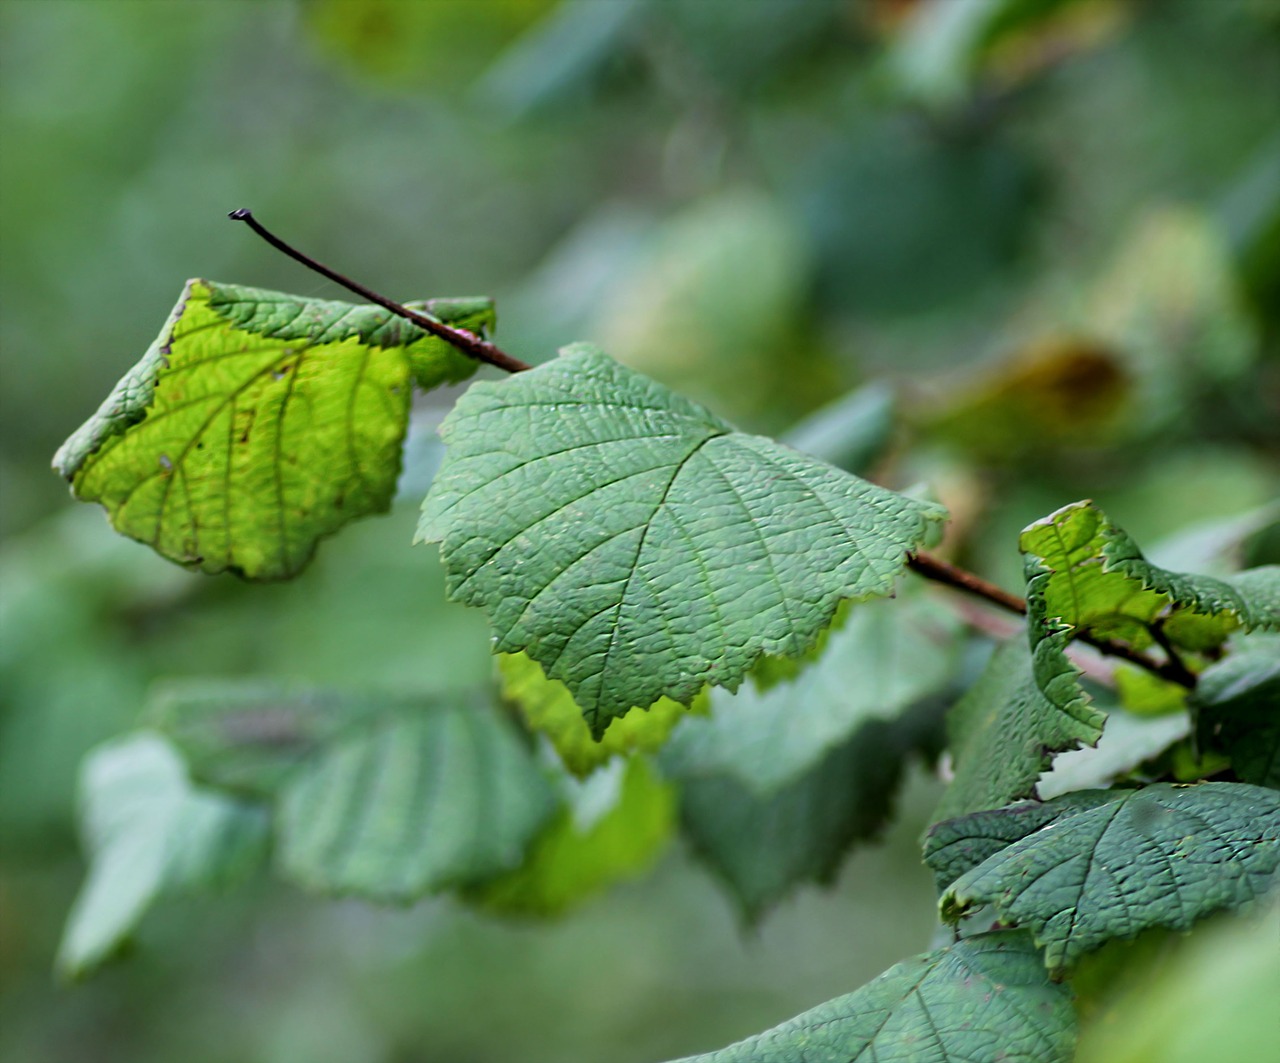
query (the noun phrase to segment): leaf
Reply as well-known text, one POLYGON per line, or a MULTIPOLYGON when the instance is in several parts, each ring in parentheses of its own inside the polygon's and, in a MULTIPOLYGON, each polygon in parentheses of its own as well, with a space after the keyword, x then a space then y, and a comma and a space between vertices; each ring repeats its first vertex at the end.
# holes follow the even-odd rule
POLYGON ((503 697, 514 703, 531 729, 548 737, 567 769, 580 777, 587 775, 616 755, 637 752, 655 752, 662 747, 676 724, 692 711, 702 711, 703 696, 699 694, 690 710, 666 697, 647 708, 634 707, 625 714, 612 720, 598 741, 593 738, 580 709, 563 683, 547 679, 538 663, 522 653, 499 655, 498 661, 503 697))
POLYGON ((1135 542, 1090 501, 1070 504, 1023 530, 1019 545, 1028 558, 1029 592, 1035 591, 1038 614, 1034 619, 1046 627, 1079 627, 1101 636, 1122 639, 1138 649, 1156 644, 1150 628, 1159 621, 1164 633, 1177 645, 1194 651, 1220 646, 1232 631, 1280 626, 1280 566, 1263 566, 1224 580, 1206 576, 1174 573, 1147 562, 1135 542))
POLYGON ((947 687, 957 669, 961 628, 953 613, 930 595, 905 592, 893 601, 865 603, 849 611, 848 618, 829 631, 817 660, 794 676, 761 689, 758 674, 735 693, 714 689, 710 696, 711 715, 684 721, 668 741, 663 754, 663 765, 675 773, 722 774, 733 777, 761 798, 794 781, 870 719, 891 720, 910 704, 947 687))
POLYGON ((928 828, 924 838, 923 852, 925 863, 935 874, 935 882, 940 893, 964 874, 983 863, 987 858, 1048 825, 1109 800, 1111 791, 1081 791, 1065 795, 1051 802, 1029 801, 997 809, 968 814, 936 822, 928 828))
POLYGON ((1204 671, 1192 697, 1192 706, 1197 715, 1202 748, 1219 747, 1229 755, 1236 775, 1245 782, 1280 790, 1280 636, 1255 635, 1243 640, 1240 649, 1204 671))
POLYGON ((597 737, 613 718, 665 696, 686 705, 706 683, 736 688, 760 655, 799 656, 812 646, 842 600, 889 594, 910 550, 916 548, 943 511, 859 480, 764 438, 736 432, 709 412, 626 369, 594 349, 580 344, 549 364, 500 382, 477 384, 461 399, 441 429, 449 450, 424 504, 418 539, 441 541, 450 597, 487 610, 498 652, 526 652, 569 689, 597 737))
POLYGON ((1072 1057, 1076 1027, 1069 988, 1048 981, 1038 953, 1024 933, 1008 931, 979 935, 899 963, 857 991, 814 1008, 773 1029, 718 1051, 690 1057, 675 1063, 861 1063, 920 1060, 942 1063, 999 1060, 1009 1063, 1065 1063, 1072 1057))
POLYGON ((1094 708, 1079 681, 1079 668, 1065 656, 1068 642, 1087 634, 1117 640, 1144 651, 1164 640, 1190 653, 1215 651, 1233 631, 1280 626, 1280 565, 1255 569, 1224 580, 1206 576, 1174 573, 1149 563, 1131 538, 1088 501, 1067 505, 1025 529, 1019 539, 1027 574, 1027 612, 1035 686, 1048 703, 1086 729, 1100 730, 1105 715, 1094 708))
POLYGON ((1193 936, 1184 947, 1130 981, 1126 991, 1112 997, 1106 1014, 1083 1029, 1077 1063, 1201 1063, 1206 1060, 1264 1060, 1274 1056, 1276 1036, 1275 1002, 1280 996, 1280 905, 1272 904, 1255 919, 1219 921, 1193 936))
POLYGON ((82 815, 90 864, 89 876, 72 908, 58 953, 57 966, 66 975, 79 978, 96 968, 124 942, 150 907, 162 895, 202 886, 222 885, 252 870, 265 857, 268 820, 263 808, 192 788, 181 762, 170 746, 152 733, 140 732, 99 747, 84 762, 81 781, 82 815))
MULTIPOLYGON (((942 917, 953 923, 973 909, 990 903, 1003 923, 1028 927, 1045 951, 1045 962, 1051 971, 1067 970, 1079 956, 1117 938, 1129 938, 1155 925, 1184 931, 1213 911, 1242 907, 1275 885, 1280 864, 1280 793, 1246 784, 1209 782, 1193 786, 1158 784, 1134 791, 1106 791, 1100 804, 1069 815, 1005 847, 957 879, 940 898, 942 917)), ((982 831, 994 812, 971 816, 973 829, 982 831)), ((1073 809, 1089 799, 1087 792, 1071 795, 1073 809)))
POLYGON ((194 774, 216 785, 274 795, 278 866, 285 876, 309 888, 328 893, 349 893, 384 901, 405 901, 454 886, 476 882, 519 866, 529 844, 556 809, 551 787, 513 730, 491 710, 464 697, 422 699, 375 694, 319 693, 245 683, 171 689, 156 715, 189 759, 194 774))
POLYGON ((767 908, 804 881, 830 883, 853 843, 876 836, 890 817, 908 756, 914 752, 936 752, 935 736, 940 729, 941 704, 932 700, 914 706, 895 721, 870 720, 791 782, 764 794, 713 760, 703 767, 690 756, 661 756, 664 769, 680 786, 681 828, 694 849, 728 887, 748 923, 755 923, 767 908))
POLYGON ((999 808, 1015 800, 1033 796, 1041 774, 1049 765, 1054 753, 1097 742, 1102 733, 1102 715, 1094 710, 1080 715, 1064 712, 1042 693, 1034 675, 1032 658, 1020 638, 1003 643, 994 653, 978 680, 950 711, 947 724, 954 776, 933 817, 936 821, 984 809, 999 808))
MULTIPOLYGON (((168 559, 210 573, 230 570, 252 579, 286 579, 305 567, 320 540, 356 518, 388 509, 399 469, 413 381, 426 388, 468 377, 478 365, 412 325, 377 307, 311 299, 191 279, 158 338, 97 411, 59 450, 53 462, 81 500, 102 502, 116 530, 147 543, 168 559)), ((461 327, 482 329, 493 320, 491 306, 483 300, 458 300, 425 305, 461 327)))
POLYGON ((516 870, 493 879, 467 894, 469 899, 492 911, 542 916, 561 914, 604 888, 642 873, 653 864, 671 837, 675 819, 675 795, 644 757, 615 760, 582 782, 564 778, 572 792, 571 805, 561 809, 535 841, 524 864, 516 870))

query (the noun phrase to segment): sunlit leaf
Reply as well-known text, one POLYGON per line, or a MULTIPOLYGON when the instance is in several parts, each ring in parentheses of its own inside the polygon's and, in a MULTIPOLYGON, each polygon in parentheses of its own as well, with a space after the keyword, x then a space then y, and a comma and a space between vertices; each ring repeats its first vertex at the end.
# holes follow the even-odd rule
POLYGON ((896 965, 856 992, 831 1000, 768 1031, 721 1050, 687 1058, 676 1063, 885 1063, 891 1060, 927 1060, 945 1063, 1004 1060, 1010 1063, 1067 1063, 1072 1057, 1076 1027, 1069 988, 1049 982, 1038 952, 1024 933, 1002 932, 978 935, 896 965))
POLYGON ((872 485, 761 437, 736 432, 701 407, 668 392, 588 346, 576 346, 556 360, 506 380, 472 386, 442 426, 448 454, 425 502, 418 538, 441 541, 451 597, 486 609, 499 652, 525 651, 570 690, 596 735, 614 718, 665 696, 685 704, 707 683, 735 688, 761 655, 798 656, 811 647, 842 601, 888 594, 909 553, 945 511, 872 485))
POLYGON ((572 791, 569 804, 555 816, 534 842, 522 867, 493 879, 467 894, 469 899, 493 911, 531 915, 553 915, 561 913, 612 884, 636 876, 649 869, 671 837, 675 822, 675 795, 643 756, 616 761, 582 782, 565 781, 572 791))
MULTIPOLYGON (((1139 790, 1091 791, 1062 798, 1069 813, 997 851, 957 879, 940 898, 943 917, 954 922, 976 908, 989 904, 1003 923, 1029 928, 1045 952, 1046 965, 1056 972, 1070 967, 1079 956, 1115 938, 1127 938, 1156 926, 1184 930, 1214 911, 1241 907, 1275 886, 1280 865, 1280 793, 1246 784, 1209 782, 1193 786, 1158 784, 1139 790), (1086 806, 1098 794, 1098 804, 1086 806)), ((1007 817, 999 810, 966 817, 964 828, 977 837, 989 837, 991 823, 1007 817)))
MULTIPOLYGON (((469 376, 479 364, 382 308, 306 298, 192 279, 157 339, 92 417, 60 449, 53 462, 81 500, 102 502, 116 530, 149 544, 168 559, 212 573, 230 570, 255 579, 289 578, 306 565, 320 540, 358 517, 387 510, 394 492, 413 384, 428 388, 469 376)), ((492 306, 482 299, 425 303, 425 310, 478 332, 492 322, 492 306)))
POLYGON ((690 709, 667 697, 647 708, 634 707, 623 715, 612 720, 598 741, 594 739, 580 709, 563 683, 546 678, 540 665, 525 654, 501 654, 498 659, 503 696, 517 707, 530 729, 547 736, 567 768, 577 775, 586 775, 616 755, 634 752, 655 752, 663 746, 675 725, 692 711, 705 711, 706 696, 698 695, 690 709))

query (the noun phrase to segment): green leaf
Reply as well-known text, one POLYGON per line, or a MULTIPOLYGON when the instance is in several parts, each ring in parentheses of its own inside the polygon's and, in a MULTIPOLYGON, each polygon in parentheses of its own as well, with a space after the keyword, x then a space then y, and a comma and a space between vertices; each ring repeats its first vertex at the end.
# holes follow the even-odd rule
POLYGON ((218 795, 195 790, 188 781, 181 761, 169 745, 154 734, 140 732, 97 748, 84 762, 81 781, 82 818, 89 852, 90 873, 71 911, 59 950, 57 966, 66 976, 82 977, 103 962, 125 941, 154 902, 163 895, 197 887, 222 885, 252 870, 266 856, 267 810, 218 795))
POLYGON ((924 1060, 941 1063, 1005 1060, 1009 1063, 1067 1063, 1072 1057, 1076 1027, 1069 988, 1048 981, 1038 953, 1023 932, 1001 932, 979 935, 899 963, 857 991, 821 1005, 763 1033, 718 1051, 690 1057, 676 1063, 865 1063, 924 1060))
MULTIPOLYGON (((518 707, 526 723, 531 729, 547 736, 567 768, 576 775, 585 776, 616 755, 634 752, 654 752, 663 747, 671 731, 691 710, 668 698, 662 698, 647 709, 636 707, 611 721, 599 741, 594 739, 580 709, 563 683, 548 679, 537 662, 522 654, 501 654, 498 658, 503 696, 518 707)), ((700 694, 695 700, 691 711, 704 711, 700 704, 707 699, 700 694)))
POLYGON ((1280 790, 1280 636, 1255 635, 1243 640, 1238 650, 1205 670, 1192 697, 1192 705, 1197 714, 1202 748, 1220 748, 1229 755, 1236 775, 1245 782, 1280 790))
POLYGON ((1102 715, 1093 710, 1081 715, 1064 711, 1045 697, 1037 683, 1027 645, 1017 638, 999 646, 976 683, 950 711, 947 724, 954 776, 933 817, 943 819, 985 809, 998 808, 1020 798, 1032 797, 1042 772, 1048 767, 1054 753, 1097 742, 1102 733, 1102 715))
MULTIPOLYGON (((147 543, 168 559, 210 573, 231 570, 253 579, 288 578, 305 567, 320 540, 356 518, 388 509, 399 469, 413 381, 426 388, 468 377, 478 364, 381 308, 312 299, 191 279, 158 338, 97 411, 59 450, 53 462, 81 500, 102 502, 116 530, 147 543)), ((491 306, 481 299, 426 303, 427 311, 479 331, 492 321, 491 306)))
POLYGON ((1002 808, 963 815, 934 823, 924 836, 923 855, 926 864, 934 873, 939 894, 963 875, 1013 843, 1059 820, 1096 806, 1110 799, 1110 790, 1072 792, 1051 802, 1029 801, 1002 808))
POLYGON ((1079 668, 1066 657, 1065 648, 1071 640, 1086 635, 1118 640, 1141 651, 1166 642, 1190 654, 1216 650, 1233 631, 1280 626, 1280 566, 1255 569, 1224 580, 1206 576, 1174 573, 1149 563, 1131 538, 1088 501, 1070 504, 1026 528, 1019 539, 1027 574, 1027 608, 1033 672, 1037 689, 1054 708, 1087 729, 1100 730, 1105 715, 1094 708, 1079 681, 1079 668))
POLYGON ((213 784, 274 795, 278 866, 285 876, 319 892, 356 894, 378 900, 405 901, 454 886, 476 882, 519 866, 529 845, 556 808, 552 789, 513 729, 488 708, 464 697, 423 699, 374 694, 318 693, 245 683, 171 689, 156 715, 191 762, 193 774, 213 784))
POLYGON ((740 773, 725 771, 714 758, 702 766, 685 750, 679 757, 662 754, 663 769, 680 785, 681 826, 692 847, 728 887, 748 923, 755 923, 767 908, 804 881, 830 883, 853 843, 876 836, 889 820, 908 756, 914 752, 935 753, 941 721, 941 703, 933 700, 919 703, 894 721, 870 720, 791 782, 764 794, 745 781, 740 773))
MULTIPOLYGON (((1280 793, 1246 784, 1209 782, 1194 786, 1159 784, 1135 791, 1102 791, 1103 799, 1093 808, 1084 807, 1093 791, 1069 796, 1070 814, 999 850, 955 881, 940 899, 943 918, 954 923, 973 909, 990 903, 1003 923, 1027 927, 1045 950, 1045 962, 1052 972, 1069 968, 1080 955, 1117 938, 1129 938, 1155 925, 1184 931, 1211 912, 1243 906, 1275 885, 1280 864, 1280 793)), ((970 829, 982 833, 997 812, 970 816, 970 829)))
POLYGON ((677 774, 722 774, 734 778, 762 798, 795 780, 868 721, 893 719, 907 706, 946 687, 956 672, 961 626, 951 611, 930 595, 906 592, 892 601, 866 603, 851 610, 845 620, 829 631, 818 659, 793 677, 762 688, 758 681, 745 684, 735 693, 712 690, 710 716, 685 720, 672 736, 663 753, 664 766, 677 774))
POLYGON ((471 388, 442 425, 448 454, 424 504, 418 539, 441 541, 451 598, 485 608, 493 627, 497 652, 524 651, 568 687, 597 737, 612 718, 665 696, 686 704, 708 683, 736 688, 760 655, 799 656, 812 646, 843 600, 890 594, 906 559, 945 512, 849 476, 765 438, 738 433, 703 408, 628 370, 593 348, 581 344, 535 370, 471 388))
POLYGON ((675 795, 643 756, 615 761, 580 783, 565 776, 572 797, 535 841, 524 864, 519 869, 491 880, 467 894, 469 899, 492 911, 543 916, 560 914, 608 886, 647 871, 671 838, 675 817, 675 795))
POLYGON ((1280 905, 1272 904, 1256 918, 1217 921, 1198 933, 1170 957, 1167 952, 1139 978, 1130 979, 1126 992, 1111 995, 1107 1012, 1082 1030, 1077 1063, 1202 1063, 1207 1060, 1260 1061, 1274 1057, 1276 1044, 1275 1003, 1280 997, 1280 905))
POLYGON ((1091 502, 1077 502, 1061 509, 1024 529, 1019 543, 1028 563, 1028 609, 1043 638, 1063 629, 1083 629, 1101 637, 1118 638, 1141 650, 1157 643, 1151 629, 1157 624, 1174 644, 1192 651, 1216 648, 1234 631, 1280 626, 1280 565, 1254 569, 1225 580, 1205 576, 1174 573, 1147 562, 1134 541, 1091 502))

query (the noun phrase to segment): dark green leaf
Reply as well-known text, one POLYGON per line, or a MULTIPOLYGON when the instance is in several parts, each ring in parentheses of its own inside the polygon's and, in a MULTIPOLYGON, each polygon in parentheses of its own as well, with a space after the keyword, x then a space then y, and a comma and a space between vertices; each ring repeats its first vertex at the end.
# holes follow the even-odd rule
POLYGON ((1065 712, 1047 698, 1037 684, 1030 655, 1021 638, 1000 645, 977 682, 952 709, 948 717, 949 744, 953 757, 954 777, 933 818, 944 819, 984 809, 998 808, 1016 799, 1034 796, 1037 781, 1055 753, 1099 741, 1103 716, 1089 707, 1087 713, 1065 712))
MULTIPOLYGON (((102 502, 116 530, 147 543, 171 560, 212 573, 231 570, 254 579, 288 578, 307 565, 319 540, 356 518, 388 509, 399 469, 413 382, 427 388, 469 376, 478 364, 381 308, 305 298, 192 279, 155 342, 91 418, 60 449, 53 462, 81 500, 102 502)), ((480 331, 492 320, 492 307, 484 300, 457 300, 425 305, 463 326, 480 331)))
POLYGON ((1072 1057, 1076 1027, 1069 988, 1049 982, 1038 953, 1026 935, 1017 931, 978 935, 896 965, 856 992, 834 999, 761 1034, 721 1050, 687 1058, 676 1063, 884 1063, 928 1060, 932 1063, 1067 1063, 1072 1057))
POLYGON ((163 894, 223 884, 248 872, 265 858, 268 821, 267 809, 193 789, 174 750, 156 735, 141 732, 98 748, 84 763, 81 784, 82 817, 90 863, 89 874, 68 919, 57 960, 60 971, 71 976, 83 976, 104 961, 127 938, 153 903, 163 894))
MULTIPOLYGON (((939 901, 944 918, 955 922, 973 909, 990 904, 1004 923, 1028 927, 1045 950, 1046 965, 1055 972, 1071 966, 1078 957, 1116 938, 1128 938, 1154 926, 1185 930, 1211 912, 1243 906, 1275 885, 1280 864, 1280 793, 1246 784, 1209 782, 1194 786, 1159 784, 1135 791, 1101 791, 1102 799, 1093 808, 1084 808, 1092 791, 1059 799, 1074 812, 999 850, 956 880, 939 901)), ((979 832, 1001 811, 968 816, 969 829, 979 832)))
POLYGON ((1197 713, 1202 746, 1221 749, 1229 755, 1236 775, 1245 782, 1280 790, 1280 636, 1254 635, 1244 640, 1237 650, 1202 674, 1192 699, 1192 707, 1197 713))
POLYGON ((884 827, 891 813, 908 754, 935 749, 940 728, 942 702, 931 700, 918 704, 894 721, 870 720, 792 781, 765 793, 746 782, 739 771, 726 771, 714 754, 704 767, 686 751, 670 757, 669 773, 680 785, 681 828, 695 849, 732 891, 748 923, 757 920, 764 910, 803 881, 830 882, 853 842, 873 837, 884 827))
POLYGON ((720 689, 710 692, 710 716, 691 718, 679 726, 663 750, 663 765, 678 776, 719 774, 736 779, 759 797, 766 797, 797 779, 869 720, 893 720, 905 707, 945 688, 953 678, 958 660, 960 625, 952 612, 931 595, 904 593, 892 601, 865 603, 851 609, 816 649, 819 658, 794 676, 765 685, 758 681, 745 683, 735 694, 720 689))
POLYGON ((889 594, 910 550, 917 548, 944 512, 850 476, 762 437, 740 434, 702 408, 633 373, 589 346, 577 346, 555 361, 503 381, 476 385, 461 399, 442 428, 448 453, 425 504, 418 538, 441 541, 451 597, 487 609, 499 652, 525 651, 570 690, 597 736, 614 717, 667 696, 686 705, 706 683, 736 688, 760 655, 799 656, 812 646, 843 600, 889 594))

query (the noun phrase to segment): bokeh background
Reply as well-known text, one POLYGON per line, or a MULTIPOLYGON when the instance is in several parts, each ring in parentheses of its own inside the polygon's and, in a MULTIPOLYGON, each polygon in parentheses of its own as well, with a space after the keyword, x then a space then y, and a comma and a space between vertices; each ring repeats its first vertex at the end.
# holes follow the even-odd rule
MULTIPOLYGON (((224 218, 241 205, 322 260, 399 299, 493 293, 503 347, 532 362, 585 338, 750 429, 774 432, 868 380, 892 387, 899 426, 891 478, 926 481, 953 508, 952 552, 987 575, 1017 585, 1016 530, 1063 503, 1091 496, 1142 542, 1160 541, 1205 518, 1253 513, 1280 494, 1280 5, 1270 0, 276 0, 0 0, 0 1058, 29 1062, 644 1063, 719 1046, 855 987, 931 940, 933 894, 914 842, 942 784, 917 770, 884 843, 853 852, 832 889, 802 888, 748 934, 713 880, 675 843, 651 872, 549 924, 494 919, 443 899, 396 911, 316 899, 262 880, 225 895, 168 902, 145 921, 132 953, 81 986, 60 985, 51 969, 61 926, 83 873, 75 826, 77 764, 91 746, 132 726, 149 686, 160 676, 285 674, 312 681, 466 689, 490 674, 483 621, 445 602, 432 551, 408 548, 420 482, 390 514, 347 530, 295 584, 259 587, 190 575, 113 535, 97 509, 71 504, 49 458, 151 341, 188 276, 342 297, 224 218)), ((1275 561, 1280 537, 1259 522, 1245 561, 1275 561)))

